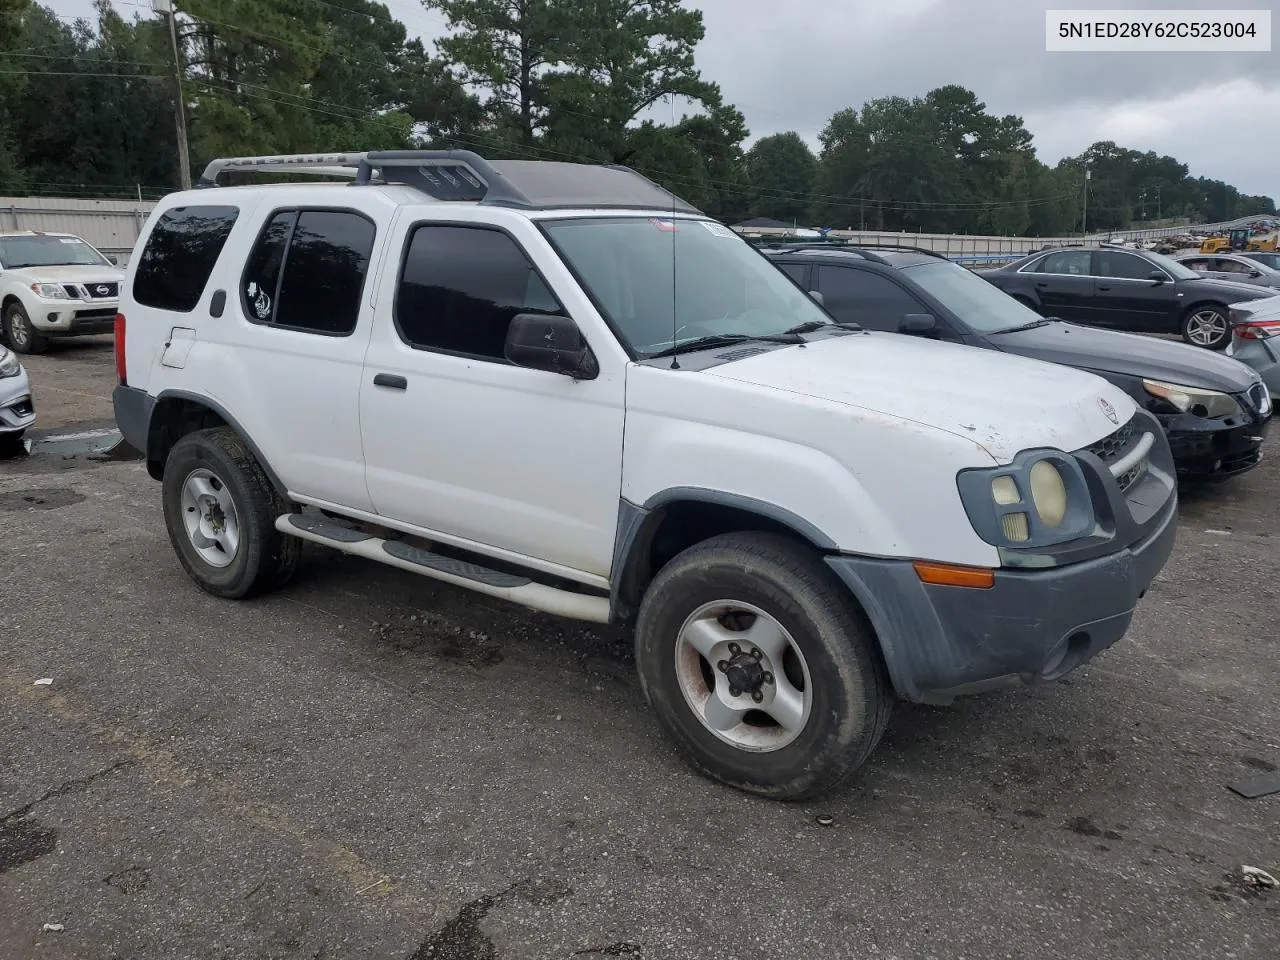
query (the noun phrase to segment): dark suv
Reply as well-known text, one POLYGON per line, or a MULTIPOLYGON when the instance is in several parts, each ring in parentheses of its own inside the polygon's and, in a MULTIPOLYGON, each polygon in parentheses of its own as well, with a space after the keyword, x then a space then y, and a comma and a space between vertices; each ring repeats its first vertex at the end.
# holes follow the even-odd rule
POLYGON ((1229 305, 1275 294, 1253 285, 1205 278, 1172 259, 1156 253, 1103 245, 1059 248, 1042 251, 999 268, 976 271, 979 275, 1041 314, 1073 322, 1135 332, 1180 334, 1187 343, 1211 349, 1224 349, 1231 340, 1229 305))
POLYGON ((1043 317, 967 269, 931 251, 913 248, 822 246, 764 247, 761 252, 817 298, 836 320, 869 328, 961 343, 1067 365, 1104 377, 1158 417, 1169 438, 1180 476, 1189 479, 1218 479, 1245 472, 1258 464, 1271 413, 1271 399, 1257 372, 1230 357, 1174 342, 1095 329, 1043 317))

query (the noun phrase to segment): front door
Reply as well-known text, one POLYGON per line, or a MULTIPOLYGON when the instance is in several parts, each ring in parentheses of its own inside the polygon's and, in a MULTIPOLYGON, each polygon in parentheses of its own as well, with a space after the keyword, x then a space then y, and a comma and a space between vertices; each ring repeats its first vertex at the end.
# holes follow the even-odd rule
POLYGON ((1117 250, 1099 250, 1094 253, 1095 293, 1100 323, 1121 330, 1141 332, 1176 332, 1178 328, 1177 308, 1181 301, 1173 278, 1153 263, 1135 255, 1117 250), (1158 282, 1151 277, 1158 273, 1163 278, 1158 282))
POLYGON ((1091 274, 1091 256, 1088 250, 1067 250, 1051 253, 1026 270, 1040 303, 1039 312, 1044 316, 1082 323, 1097 323, 1093 307, 1094 280, 1091 274))
POLYGON ((620 498, 626 356, 529 220, 513 216, 508 231, 481 224, 415 222, 398 225, 388 257, 400 266, 383 277, 376 325, 365 360, 360 408, 368 488, 377 514, 414 526, 451 543, 591 581, 609 576, 620 498), (598 378, 578 381, 560 374, 514 366, 503 357, 510 319, 521 313, 570 315, 577 322, 600 365, 598 378))

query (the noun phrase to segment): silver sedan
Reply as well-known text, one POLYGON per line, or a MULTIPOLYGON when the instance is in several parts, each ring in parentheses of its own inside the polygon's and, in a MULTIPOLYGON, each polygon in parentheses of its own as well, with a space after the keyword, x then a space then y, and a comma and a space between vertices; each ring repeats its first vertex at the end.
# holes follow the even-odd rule
POLYGON ((1222 279, 1280 289, 1280 269, 1270 266, 1256 254, 1224 253, 1210 255, 1192 252, 1180 255, 1175 258, 1184 266, 1206 278, 1222 279))
POLYGON ((1280 399, 1280 295, 1274 297, 1232 305, 1230 312, 1232 327, 1232 341, 1227 349, 1227 354, 1256 370, 1261 376, 1273 399, 1280 399))
POLYGON ((12 351, 0 344, 0 454, 14 453, 20 449, 22 434, 36 421, 30 385, 26 371, 12 351))

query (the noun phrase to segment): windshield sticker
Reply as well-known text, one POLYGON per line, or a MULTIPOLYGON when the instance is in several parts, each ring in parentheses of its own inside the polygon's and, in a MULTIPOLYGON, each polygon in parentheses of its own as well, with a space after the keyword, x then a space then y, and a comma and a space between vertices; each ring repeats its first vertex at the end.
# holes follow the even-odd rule
POLYGON ((710 221, 699 221, 706 230, 716 236, 724 238, 732 238, 736 236, 732 230, 721 223, 710 221))
POLYGON ((76 245, 83 244, 83 241, 77 238, 59 238, 59 242, 66 244, 72 244, 76 245))
POLYGON ((678 232, 678 227, 673 219, 651 218, 650 221, 656 228, 663 232, 673 233, 678 232))

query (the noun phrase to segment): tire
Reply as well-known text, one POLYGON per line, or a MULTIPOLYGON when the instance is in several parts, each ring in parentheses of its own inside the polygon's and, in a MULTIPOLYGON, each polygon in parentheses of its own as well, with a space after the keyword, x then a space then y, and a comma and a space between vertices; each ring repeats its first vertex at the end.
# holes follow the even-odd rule
POLYGON ((20 430, 0 433, 0 457, 10 457, 15 456, 24 451, 22 440, 26 430, 20 430))
POLYGON ((665 565, 650 585, 640 605, 636 630, 636 659, 642 690, 665 729, 692 765, 704 775, 741 790, 774 799, 801 800, 831 792, 860 767, 882 737, 892 706, 892 695, 881 656, 870 628, 844 587, 809 547, 775 534, 737 533, 715 537, 689 548, 665 565), (778 711, 784 691, 783 679, 768 679, 756 689, 771 699, 758 711, 747 695, 733 696, 733 664, 746 654, 762 620, 744 609, 749 606, 765 616, 764 628, 781 627, 784 649, 780 672, 774 658, 766 654, 759 662, 784 676, 792 697, 800 688, 806 706, 788 730, 760 710, 778 711), (716 707, 717 691, 753 712, 730 730, 721 714, 722 733, 715 733, 703 718, 707 706, 716 707), (742 638, 731 663, 723 643, 709 648, 715 664, 682 638, 696 635, 703 638, 742 638), (725 600, 734 612, 715 620, 725 600), (703 709, 694 706, 698 695, 706 695, 703 709))
POLYGON ((188 433, 173 446, 165 463, 162 485, 163 510, 170 541, 186 573, 205 591, 219 597, 240 599, 282 587, 292 578, 301 556, 302 540, 281 534, 273 526, 277 517, 292 510, 290 504, 280 496, 240 437, 231 428, 221 427, 188 433), (199 537, 189 532, 188 519, 198 526, 199 537))
POLYGON ((3 323, 5 338, 16 354, 40 354, 48 349, 48 338, 36 332, 24 307, 19 303, 14 303, 4 311, 3 323))
POLYGON ((1183 340, 1191 345, 1213 350, 1224 350, 1231 340, 1231 327, 1226 308, 1216 304, 1198 304, 1188 308, 1183 317, 1180 330, 1183 340))

